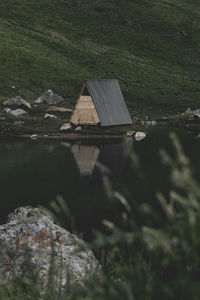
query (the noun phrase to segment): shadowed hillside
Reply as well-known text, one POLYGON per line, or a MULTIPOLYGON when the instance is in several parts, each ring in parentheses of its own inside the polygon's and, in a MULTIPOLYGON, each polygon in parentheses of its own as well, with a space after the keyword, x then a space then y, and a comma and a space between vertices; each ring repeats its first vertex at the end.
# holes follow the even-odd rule
POLYGON ((36 0, 0 0, 0 102, 11 96, 21 95, 31 101, 35 100, 44 90, 51 89, 65 97, 65 104, 73 108, 82 80, 89 78, 118 78, 131 113, 137 112, 139 117, 145 114, 153 116, 184 111, 188 107, 195 108, 199 106, 200 96, 200 76, 199 72, 200 62, 200 6, 198 0, 125 0, 111 0, 107 1, 97 0, 73 0, 36 0), (16 90, 11 89, 12 85, 16 86, 16 90))

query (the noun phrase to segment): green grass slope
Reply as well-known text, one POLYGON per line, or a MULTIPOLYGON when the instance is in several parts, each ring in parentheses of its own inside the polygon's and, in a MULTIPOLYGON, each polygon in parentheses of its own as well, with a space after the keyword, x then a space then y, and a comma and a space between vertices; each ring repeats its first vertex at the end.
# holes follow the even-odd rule
POLYGON ((106 0, 55 0, 0 0, 0 102, 12 96, 21 95, 33 102, 45 89, 52 89, 65 98, 65 105, 73 108, 82 82, 86 78, 118 78, 131 114, 155 116, 166 114, 171 114, 184 111, 187 107, 196 108, 200 105, 200 75, 199 71, 200 63, 200 7, 199 0, 106 0), (12 85, 16 86, 16 90, 11 89, 12 85))

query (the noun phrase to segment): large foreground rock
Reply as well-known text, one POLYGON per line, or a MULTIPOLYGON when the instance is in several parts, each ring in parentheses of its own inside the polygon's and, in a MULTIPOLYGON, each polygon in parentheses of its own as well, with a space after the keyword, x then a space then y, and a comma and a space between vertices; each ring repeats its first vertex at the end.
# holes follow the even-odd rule
POLYGON ((0 267, 0 275, 4 278, 14 279, 23 275, 28 276, 25 271, 28 262, 28 270, 38 275, 39 284, 41 287, 41 292, 45 287, 49 278, 49 270, 53 268, 52 272, 56 289, 61 285, 61 289, 70 288, 73 286, 83 285, 84 281, 91 275, 99 276, 100 272, 100 268, 98 262, 91 251, 86 248, 84 242, 64 229, 54 224, 53 220, 40 209, 29 207, 21 207, 16 209, 13 213, 8 216, 8 222, 0 227, 1 262, 0 267))
POLYGON ((51 90, 48 90, 44 92, 39 98, 35 100, 35 103, 41 104, 39 103, 45 103, 51 105, 56 105, 63 101, 64 99, 60 96, 56 94, 51 90))
POLYGON ((29 103, 22 98, 23 97, 17 96, 16 97, 5 101, 2 103, 6 106, 23 106, 30 109, 31 107, 30 103, 29 103))

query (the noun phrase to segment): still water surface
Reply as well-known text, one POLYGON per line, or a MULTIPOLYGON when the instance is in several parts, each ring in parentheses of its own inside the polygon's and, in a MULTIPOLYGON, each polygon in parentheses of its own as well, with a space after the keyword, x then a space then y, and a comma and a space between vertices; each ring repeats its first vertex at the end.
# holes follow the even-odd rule
MULTIPOLYGON (((109 219, 117 221, 121 212, 121 208, 119 204, 108 199, 105 192, 102 181, 101 170, 97 167, 99 162, 110 170, 109 178, 114 190, 117 190, 124 194, 130 202, 139 204, 144 202, 154 204, 156 202, 155 197, 155 192, 160 191, 167 195, 172 186, 169 177, 169 169, 161 163, 159 152, 161 148, 173 155, 174 151, 169 138, 170 129, 152 128, 146 138, 139 142, 132 142, 131 147, 138 155, 141 162, 139 170, 133 167, 129 155, 130 150, 124 142, 110 143, 104 141, 67 143, 63 142, 46 143, 35 141, 24 142, 20 141, 0 141, 0 175, 1 197, 1 212, 0 210, 1 223, 4 223, 8 214, 15 208, 22 205, 43 206, 49 208, 52 202, 56 200, 57 195, 62 195, 75 219, 76 227, 77 230, 84 233, 86 237, 90 237, 93 229, 100 228, 102 219, 109 219)), ((200 139, 194 137, 183 131, 176 131, 184 148, 185 153, 190 157, 195 176, 200 180, 200 162, 199 158, 200 148, 200 139)), ((68 222, 62 219, 66 227, 69 226, 68 222)))

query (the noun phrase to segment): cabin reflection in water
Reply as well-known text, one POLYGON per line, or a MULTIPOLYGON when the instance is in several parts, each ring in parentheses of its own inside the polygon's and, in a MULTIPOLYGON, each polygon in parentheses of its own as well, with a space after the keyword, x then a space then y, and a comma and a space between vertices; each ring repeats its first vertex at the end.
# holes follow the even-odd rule
POLYGON ((100 149, 96 146, 92 146, 75 144, 71 146, 71 150, 74 157, 76 161, 78 167, 82 176, 89 175, 91 175, 93 171, 98 157, 100 152, 100 149))
POLYGON ((110 179, 117 180, 119 179, 125 164, 126 160, 128 156, 129 148, 126 143, 122 142, 120 143, 110 144, 88 145, 79 144, 75 144, 71 146, 71 150, 75 159, 77 165, 80 171, 81 176, 90 176, 91 179, 97 180, 101 177, 101 173, 99 169, 96 165, 97 161, 104 166, 106 166, 109 171, 109 175, 110 179))

